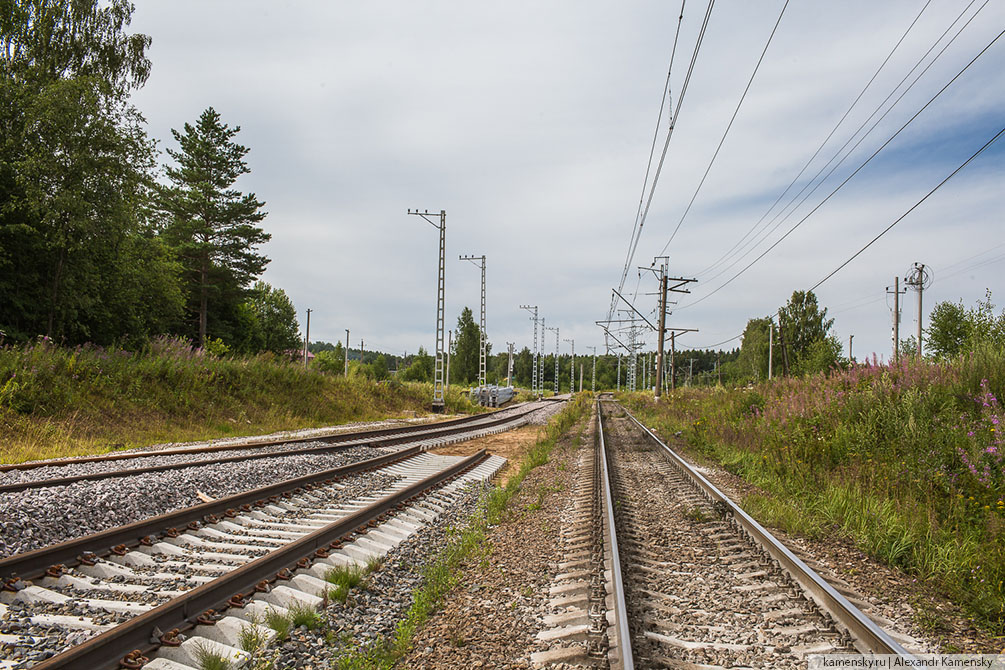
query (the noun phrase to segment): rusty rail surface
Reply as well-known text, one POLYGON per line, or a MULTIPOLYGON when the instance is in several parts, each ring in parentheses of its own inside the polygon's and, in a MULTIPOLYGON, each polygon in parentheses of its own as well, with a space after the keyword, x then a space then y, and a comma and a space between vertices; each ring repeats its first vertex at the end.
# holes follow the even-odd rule
POLYGON ((315 557, 325 557, 329 548, 337 548, 349 533, 364 530, 369 523, 413 498, 479 464, 488 456, 484 449, 444 470, 284 546, 270 553, 233 570, 213 581, 196 588, 54 657, 33 666, 33 670, 111 670, 119 668, 120 660, 137 649, 145 656, 160 645, 150 642, 154 631, 171 631, 175 629, 183 633, 197 626, 196 619, 212 610, 217 614, 252 597, 256 591, 266 587, 263 582, 272 583, 282 578, 279 571, 308 567, 315 557))

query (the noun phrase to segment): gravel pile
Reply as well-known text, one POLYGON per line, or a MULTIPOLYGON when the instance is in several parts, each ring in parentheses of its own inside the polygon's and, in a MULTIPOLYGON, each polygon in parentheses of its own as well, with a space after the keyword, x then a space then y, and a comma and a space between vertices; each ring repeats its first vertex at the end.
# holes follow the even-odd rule
POLYGON ((214 497, 222 497, 317 472, 380 456, 382 451, 365 447, 358 447, 331 454, 292 455, 237 463, 203 466, 117 478, 107 481, 85 481, 72 484, 8 494, 0 498, 0 557, 21 553, 199 503, 198 491, 214 497))

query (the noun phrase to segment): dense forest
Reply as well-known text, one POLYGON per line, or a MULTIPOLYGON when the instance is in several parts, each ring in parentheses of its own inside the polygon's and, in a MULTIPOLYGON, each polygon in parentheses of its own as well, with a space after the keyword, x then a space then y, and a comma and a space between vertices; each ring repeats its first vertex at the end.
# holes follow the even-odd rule
POLYGON ((283 291, 257 280, 270 260, 260 250, 271 237, 260 225, 267 214, 257 195, 236 189, 237 178, 249 172, 247 149, 236 140, 241 127, 230 125, 210 106, 196 120, 179 119, 180 130, 173 130, 174 144, 163 157, 146 131, 144 118, 130 102, 130 94, 143 86, 150 73, 149 36, 127 32, 134 6, 124 0, 100 2, 59 1, 5 3, 3 8, 0 107, 0 326, 4 343, 26 342, 40 335, 62 345, 85 344, 139 346, 155 335, 179 335, 215 352, 283 351, 300 346, 293 305, 283 291))

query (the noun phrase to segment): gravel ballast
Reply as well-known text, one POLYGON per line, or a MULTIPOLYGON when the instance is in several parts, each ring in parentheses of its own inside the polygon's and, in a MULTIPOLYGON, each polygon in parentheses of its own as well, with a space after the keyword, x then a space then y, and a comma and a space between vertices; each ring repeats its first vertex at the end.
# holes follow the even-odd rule
POLYGON ((384 451, 367 447, 357 447, 334 453, 280 456, 275 458, 205 466, 116 478, 112 480, 82 481, 70 485, 49 487, 8 494, 0 498, 0 557, 28 551, 200 503, 199 492, 218 498, 290 479, 384 455, 384 451))

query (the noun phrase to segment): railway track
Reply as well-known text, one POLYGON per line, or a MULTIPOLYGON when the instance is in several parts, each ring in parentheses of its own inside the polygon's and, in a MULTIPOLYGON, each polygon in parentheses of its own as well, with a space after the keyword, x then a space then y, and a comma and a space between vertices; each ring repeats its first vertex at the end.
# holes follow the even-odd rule
POLYGON ((897 641, 850 603, 846 597, 807 566, 626 411, 611 400, 598 401, 596 453, 579 464, 578 484, 570 503, 570 522, 561 535, 569 561, 563 564, 552 588, 552 613, 538 639, 551 641, 552 647, 531 657, 540 667, 560 663, 620 669, 665 667, 713 670, 720 668, 805 668, 809 654, 875 653, 911 656, 897 641))
POLYGON ((82 481, 92 481, 226 463, 234 463, 296 455, 333 453, 363 446, 379 448, 388 448, 417 440, 440 441, 468 433, 475 425, 485 430, 508 424, 541 409, 542 403, 528 403, 492 413, 468 416, 437 423, 350 432, 327 436, 256 442, 238 445, 212 445, 204 447, 123 453, 99 456, 62 459, 18 464, 0 464, 0 494, 17 492, 44 487, 65 486, 82 481))
POLYGON ((165 515, 135 526, 0 561, 0 573, 6 576, 0 600, 0 620, 17 622, 18 628, 49 631, 50 635, 0 634, 6 658, 0 658, 0 668, 91 669, 144 667, 153 670, 178 670, 200 666, 206 652, 240 665, 249 657, 241 648, 243 634, 274 635, 260 623, 273 615, 286 616, 290 610, 321 607, 333 585, 325 580, 338 568, 365 566, 435 519, 469 483, 489 479, 505 461, 482 451, 469 458, 435 456, 415 448, 340 472, 320 473, 314 482, 294 481, 165 515), (92 549, 130 534, 138 540, 97 551, 92 549), (33 655, 43 638, 50 652, 33 655))
MULTIPOLYGON (((467 459, 429 454, 429 448, 521 426, 534 411, 555 409, 550 404, 533 404, 484 416, 409 430, 393 429, 365 442, 381 448, 360 450, 359 442, 343 434, 340 446, 370 456, 366 459, 222 497, 0 559, 0 669, 104 668, 141 667, 164 670, 200 667, 200 655, 209 651, 240 666, 249 656, 241 650, 242 637, 250 632, 267 639, 272 633, 260 623, 276 612, 319 608, 326 602, 332 570, 365 566, 440 517, 468 483, 488 480, 506 460, 482 452, 467 459)), ((96 482, 82 482, 66 487, 95 486, 96 482)), ((270 456, 279 460, 289 455, 284 451, 270 456)))

